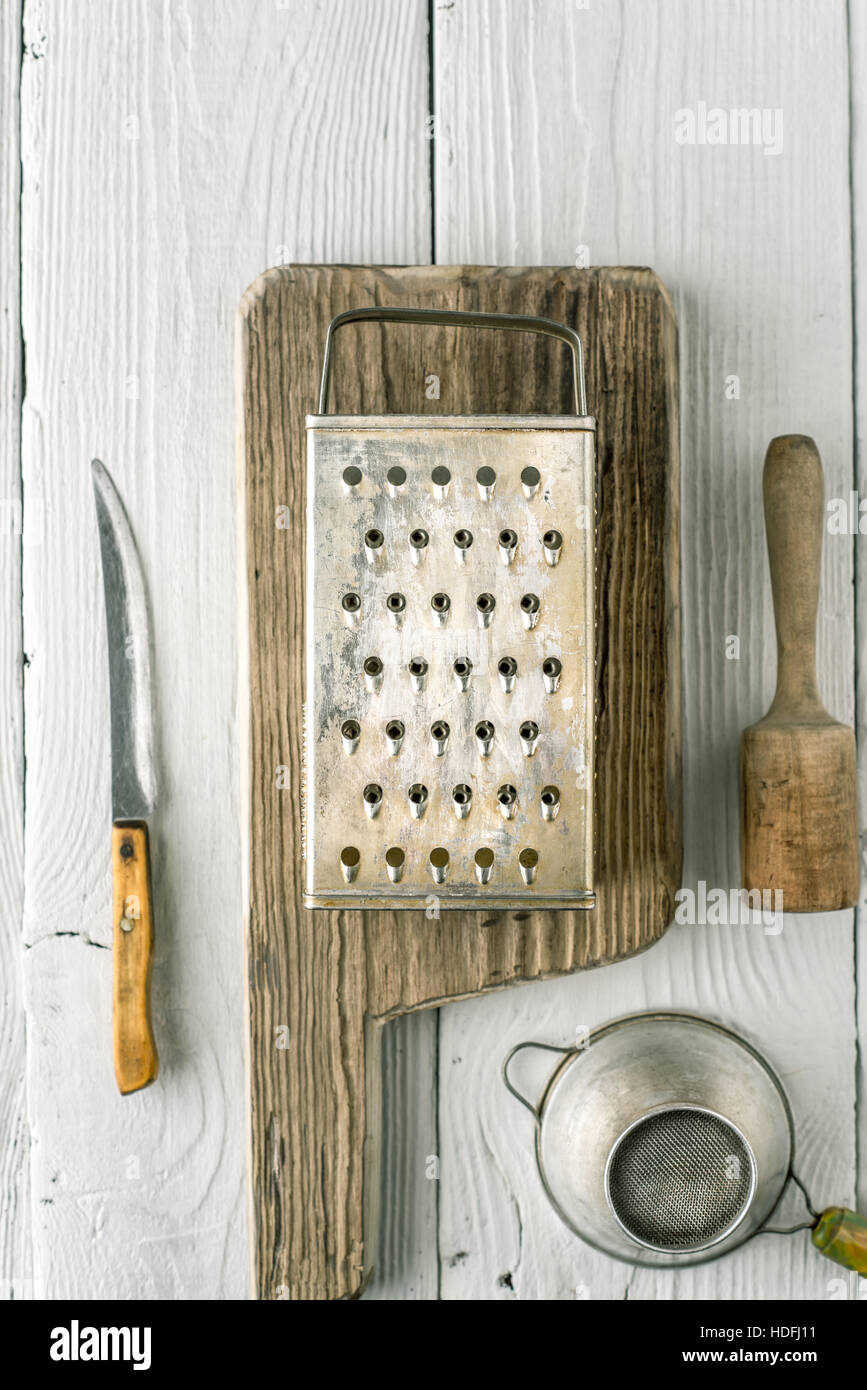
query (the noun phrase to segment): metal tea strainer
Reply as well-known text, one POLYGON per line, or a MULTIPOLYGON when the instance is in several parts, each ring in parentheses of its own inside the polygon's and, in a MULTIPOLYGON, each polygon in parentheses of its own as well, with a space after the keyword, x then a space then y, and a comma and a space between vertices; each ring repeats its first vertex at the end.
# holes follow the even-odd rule
POLYGON ((867 1220, 839 1206, 817 1213, 793 1169, 794 1133, 791 1110, 781 1082, 764 1058, 744 1040, 713 1021, 685 1014, 646 1013, 615 1020, 593 1031, 585 1047, 568 1049, 537 1042, 524 1042, 511 1050, 502 1067, 506 1087, 535 1115, 537 1161, 546 1192, 562 1219, 585 1241, 615 1258, 650 1267, 686 1266, 720 1256, 761 1231, 789 1234, 807 1228, 821 1253, 848 1268, 867 1274, 867 1220), (513 1084, 508 1067, 517 1053, 530 1047, 563 1055, 536 1108, 513 1084), (809 1218, 785 1230, 766 1226, 790 1179, 802 1192, 809 1218))

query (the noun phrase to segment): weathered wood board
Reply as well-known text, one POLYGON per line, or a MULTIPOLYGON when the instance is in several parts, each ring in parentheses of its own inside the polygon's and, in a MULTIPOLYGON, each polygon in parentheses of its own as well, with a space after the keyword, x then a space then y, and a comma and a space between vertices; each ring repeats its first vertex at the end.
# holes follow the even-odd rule
MULTIPOLYGON (((668 297, 651 271, 631 269, 384 268, 291 266, 270 271, 253 285, 242 302, 238 337, 239 459, 243 475, 250 644, 250 743, 246 782, 250 813, 250 905, 248 941, 252 1171, 256 1286, 260 1297, 343 1297, 357 1294, 370 1267, 376 1184, 371 1160, 378 1140, 378 1019, 519 982, 550 977, 629 956, 657 941, 671 919, 681 864, 680 747, 679 506, 676 328, 668 297), (597 598, 596 909, 590 913, 450 913, 432 922, 419 913, 305 913, 301 902, 301 749, 304 631, 304 417, 315 405, 325 334, 331 316, 362 304, 403 304, 543 315, 577 327, 585 342, 590 409, 597 417, 597 598)), ((449 330, 344 328, 335 365, 332 404, 345 411, 459 413, 569 411, 568 361, 555 345, 520 335, 465 335, 449 330), (439 399, 427 399, 425 382, 438 378, 439 399)))

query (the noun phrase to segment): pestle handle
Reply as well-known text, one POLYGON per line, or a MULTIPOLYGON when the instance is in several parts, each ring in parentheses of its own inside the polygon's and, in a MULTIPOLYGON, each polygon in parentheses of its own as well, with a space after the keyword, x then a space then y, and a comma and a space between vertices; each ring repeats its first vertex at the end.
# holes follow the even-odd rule
POLYGON ((826 717, 819 695, 816 672, 816 627, 824 519, 824 480, 820 454, 813 440, 805 435, 787 435, 774 438, 769 445, 764 463, 763 482, 764 509, 777 638, 778 663, 776 691, 768 718, 784 721, 826 717))

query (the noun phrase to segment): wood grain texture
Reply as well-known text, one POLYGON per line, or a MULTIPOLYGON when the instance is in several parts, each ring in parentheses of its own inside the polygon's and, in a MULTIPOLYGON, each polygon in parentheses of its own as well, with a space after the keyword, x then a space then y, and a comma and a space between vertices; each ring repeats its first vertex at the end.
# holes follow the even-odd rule
POLYGON ((31 1268, 28 1181, 29 1148, 25 1088, 25 1037, 21 975, 21 925, 23 905, 23 832, 24 804, 22 603, 21 584, 22 509, 20 434, 23 359, 20 320, 19 133, 19 84, 21 57, 21 5, 16 0, 0 8, 0 129, 3 133, 3 157, 0 163, 0 1052, 4 1060, 0 1075, 0 1300, 29 1297, 31 1268))
MULTIPOLYGON (((851 361, 846 24, 844 4, 784 3, 643 4, 638 0, 583 9, 562 0, 539 6, 460 0, 436 9, 435 63, 437 257, 548 262, 589 254, 591 264, 649 262, 672 289, 681 335, 685 887, 738 887, 738 732, 770 704, 774 674, 773 622, 761 513, 761 462, 772 435, 800 431, 814 435, 823 455, 829 496, 847 496, 851 477, 851 361), (675 112, 711 106, 783 108, 784 138, 779 156, 753 146, 681 146, 675 139, 675 112)), ((641 1007, 678 1007, 706 1013, 752 1038, 781 1071, 795 1109, 801 1170, 815 1202, 846 1202, 854 1182, 855 1003, 851 917, 792 917, 777 937, 743 925, 675 926, 647 955, 594 973, 449 1007, 441 1014, 441 1161, 440 1245, 444 1299, 825 1297, 828 1271, 807 1238, 762 1237, 723 1261, 676 1274, 635 1271, 595 1254, 569 1234, 553 1213, 535 1173, 530 1119, 501 1087, 498 1066, 511 1045, 529 1037, 571 1043, 577 1029, 641 1007)), ((821 697, 840 719, 851 720, 853 691, 852 542, 827 536, 823 557, 818 662, 821 697)))
POLYGON ((158 1059, 151 1021, 151 981, 154 945, 154 933, 148 829, 145 821, 114 824, 112 831, 113 927, 113 1021, 115 1078, 121 1095, 142 1089, 153 1082, 158 1074, 158 1059))
MULTIPOLYGON (((680 877, 678 545, 678 499, 675 329, 666 295, 649 271, 501 270, 479 267, 386 269, 296 266, 267 273, 247 292, 240 316, 242 447, 246 470, 251 712, 251 856, 250 983, 253 1188, 257 1214, 258 1288, 267 1297, 276 1283, 298 1297, 352 1295, 359 1287, 364 1017, 380 1019, 455 997, 598 964, 649 946, 668 926, 680 877), (301 817, 299 808, 304 611, 304 417, 316 395, 326 328, 333 315, 366 302, 537 314, 577 326, 587 345, 589 379, 610 384, 598 393, 597 523, 597 908, 588 912, 519 914, 447 912, 435 923, 419 913, 306 913, 300 905, 301 817), (300 1039, 286 1062, 288 1089, 275 1093, 272 1062, 274 1008, 300 1039), (345 1244, 337 1266, 323 1258, 332 1229, 345 1244), (287 1181, 273 1184, 273 1124, 287 1181), (279 507, 291 525, 276 528, 279 507)), ((554 344, 525 335, 477 335, 403 326, 396 331, 345 328, 335 364, 334 402, 366 413, 434 409, 434 413, 569 411, 571 381, 566 356, 554 344), (440 400, 426 402, 423 378, 433 370, 440 379, 440 400)))
POLYGON ((296 255, 423 258, 429 250, 424 4, 366 3, 218 6, 95 0, 73 5, 26 5, 22 126, 24 319, 28 362, 23 449, 30 532, 24 537, 27 676, 26 974, 36 1291, 41 1297, 244 1297, 247 1291, 241 870, 239 809, 232 331, 239 296, 263 265, 296 255), (118 1097, 111 1066, 111 900, 107 668, 97 543, 87 461, 98 452, 110 465, 132 519, 153 604, 161 795, 151 829, 158 936, 153 982, 155 1025, 161 1047, 161 1082, 136 1096, 118 1097))

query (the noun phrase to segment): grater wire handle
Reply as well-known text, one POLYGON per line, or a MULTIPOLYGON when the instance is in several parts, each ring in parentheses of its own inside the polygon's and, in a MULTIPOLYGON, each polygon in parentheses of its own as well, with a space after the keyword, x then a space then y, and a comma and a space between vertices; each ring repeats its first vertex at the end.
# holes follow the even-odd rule
POLYGON ((333 339, 337 330, 348 323, 365 321, 409 323, 435 326, 474 327, 532 332, 559 339, 570 347, 572 355, 573 396, 576 415, 581 417, 587 414, 583 348, 581 339, 575 330, 548 318, 526 315, 454 310, 372 306, 348 310, 333 318, 327 330, 319 400, 319 415, 327 414, 330 382, 333 339))

